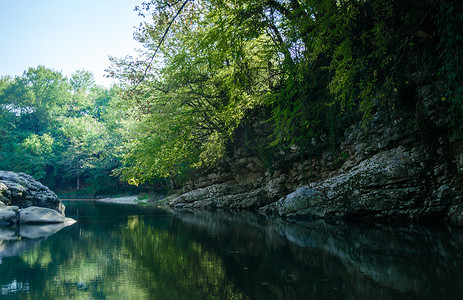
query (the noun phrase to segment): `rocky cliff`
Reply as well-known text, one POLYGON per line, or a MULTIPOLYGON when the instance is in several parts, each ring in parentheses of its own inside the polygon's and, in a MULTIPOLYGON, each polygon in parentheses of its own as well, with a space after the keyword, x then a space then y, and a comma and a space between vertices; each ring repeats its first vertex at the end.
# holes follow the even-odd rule
POLYGON ((264 162, 256 156, 247 156, 237 152, 225 167, 218 168, 216 172, 189 182, 180 196, 173 196, 168 199, 168 205, 175 208, 242 209, 259 211, 268 214, 275 214, 283 217, 307 219, 316 218, 354 218, 391 220, 402 219, 420 220, 425 219, 445 221, 463 227, 462 181, 463 177, 463 143, 455 138, 449 129, 450 121, 445 108, 439 103, 440 98, 433 96, 431 85, 424 85, 416 91, 417 102, 413 109, 402 107, 389 108, 377 105, 368 124, 360 122, 346 129, 336 157, 328 150, 319 155, 306 158, 298 153, 298 149, 290 149, 286 153, 282 152, 280 158, 269 168, 264 166, 264 162))

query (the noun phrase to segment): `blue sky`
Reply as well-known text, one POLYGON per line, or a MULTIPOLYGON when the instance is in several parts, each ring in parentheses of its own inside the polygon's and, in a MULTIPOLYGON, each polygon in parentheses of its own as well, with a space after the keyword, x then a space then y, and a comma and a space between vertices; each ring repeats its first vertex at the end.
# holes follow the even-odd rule
POLYGON ((64 75, 69 76, 76 70, 84 69, 93 72, 97 83, 109 86, 112 81, 103 77, 104 71, 110 64, 107 56, 123 57, 127 55, 135 55, 135 48, 142 48, 132 37, 135 27, 143 20, 134 10, 135 5, 139 5, 143 0, 0 0, 0 75, 8 75, 15 76, 20 75, 30 67, 44 65, 57 71, 62 71, 64 75))

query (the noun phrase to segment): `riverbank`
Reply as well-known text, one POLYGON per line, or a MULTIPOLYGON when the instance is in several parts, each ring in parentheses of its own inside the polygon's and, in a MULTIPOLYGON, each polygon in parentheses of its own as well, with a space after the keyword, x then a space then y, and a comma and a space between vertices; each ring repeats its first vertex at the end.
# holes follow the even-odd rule
POLYGON ((147 205, 147 204, 160 206, 164 204, 167 198, 163 198, 158 195, 138 194, 140 195, 121 196, 117 196, 101 198, 61 198, 62 201, 70 202, 87 201, 91 201, 95 202, 116 204, 131 205, 147 205))
POLYGON ((140 204, 145 204, 149 202, 146 200, 139 200, 139 196, 126 196, 124 197, 116 197, 112 198, 112 197, 96 199, 94 198, 64 198, 60 199, 63 201, 70 202, 89 201, 106 203, 119 204, 135 205, 140 204))
POLYGON ((100 202, 106 203, 121 204, 132 205, 141 204, 145 204, 148 202, 145 200, 139 200, 139 197, 137 196, 127 196, 125 197, 109 198, 95 199, 95 201, 100 202))
POLYGON ((170 199, 168 198, 158 199, 157 195, 151 197, 144 194, 140 194, 142 195, 129 196, 119 197, 110 197, 98 199, 94 199, 95 202, 108 203, 114 204, 131 205, 151 205, 167 207, 165 204, 166 204, 166 199, 170 199))
MULTIPOLYGON (((449 128, 450 120, 445 111, 440 110, 437 102, 441 100, 421 91, 421 100, 423 107, 432 108, 428 115, 422 116, 418 125, 409 119, 410 111, 405 107, 397 107, 391 112, 382 107, 376 107, 367 126, 361 121, 345 130, 344 137, 334 151, 328 147, 319 155, 306 155, 297 147, 282 151, 270 161, 264 161, 258 153, 237 149, 232 156, 209 172, 192 178, 182 186, 182 190, 163 199, 152 197, 140 197, 151 205, 164 206, 176 209, 229 210, 252 211, 286 218, 303 220, 322 219, 356 219, 391 222, 411 221, 442 222, 463 227, 463 142, 455 138, 449 128), (412 129, 419 125, 424 128, 412 129)), ((143 203, 134 196, 130 197, 99 199, 100 202, 130 204, 143 203)))

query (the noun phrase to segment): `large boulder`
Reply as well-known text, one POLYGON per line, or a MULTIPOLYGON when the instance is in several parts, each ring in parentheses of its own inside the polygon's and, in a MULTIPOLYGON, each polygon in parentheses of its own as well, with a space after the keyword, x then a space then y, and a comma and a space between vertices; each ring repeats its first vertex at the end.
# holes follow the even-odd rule
POLYGON ((309 217, 318 218, 341 217, 398 219, 409 218, 440 218, 446 215, 448 211, 455 193, 452 183, 433 186, 428 183, 429 176, 427 172, 428 158, 423 148, 415 148, 409 149, 403 146, 381 152, 361 162, 355 167, 344 173, 300 188, 285 197, 261 209, 260 212, 275 214, 284 217, 305 218, 309 217))
POLYGON ((55 210, 50 209, 41 207, 36 207, 33 206, 25 208, 19 210, 19 224, 42 224, 65 223, 73 223, 76 221, 72 219, 64 217, 63 215, 59 213, 55 210))
POLYGON ((0 208, 0 227, 11 225, 20 224, 53 224, 62 223, 68 225, 70 225, 75 222, 72 218, 67 218, 55 210, 47 208, 37 207, 33 206, 26 208, 19 209, 17 206, 4 206, 0 208))
POLYGON ((35 206, 49 208, 55 210, 64 216, 65 207, 59 199, 57 195, 47 187, 34 179, 32 176, 22 173, 17 173, 6 171, 0 171, 0 201, 7 205, 17 206, 20 208, 25 208, 31 206, 35 206))

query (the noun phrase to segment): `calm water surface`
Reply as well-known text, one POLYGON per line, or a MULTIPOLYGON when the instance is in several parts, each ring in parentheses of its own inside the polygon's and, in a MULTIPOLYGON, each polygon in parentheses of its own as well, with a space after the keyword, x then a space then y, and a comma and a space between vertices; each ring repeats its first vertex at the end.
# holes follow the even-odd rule
POLYGON ((153 208, 104 204, 89 202, 67 202, 66 215, 79 220, 75 224, 47 237, 0 240, 0 299, 7 299, 463 299, 463 232, 457 229, 410 226, 397 227, 339 223, 331 224, 320 221, 309 223, 291 223, 247 213, 170 212, 153 208))

